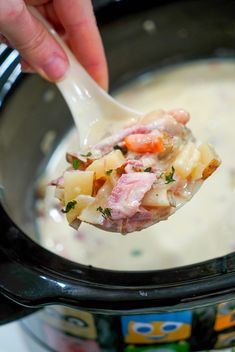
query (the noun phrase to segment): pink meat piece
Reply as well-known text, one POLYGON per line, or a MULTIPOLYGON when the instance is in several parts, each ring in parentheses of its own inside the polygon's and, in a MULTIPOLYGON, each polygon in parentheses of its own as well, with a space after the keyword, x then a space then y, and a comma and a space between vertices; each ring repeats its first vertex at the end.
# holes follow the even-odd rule
POLYGON ((131 233, 135 231, 139 231, 152 225, 160 221, 165 220, 175 211, 170 208, 172 207, 160 207, 153 209, 148 210, 140 206, 138 210, 132 217, 124 219, 117 220, 113 220, 109 218, 105 219, 103 224, 101 228, 105 228, 107 231, 116 232, 123 233, 121 234, 131 233))
POLYGON ((127 173, 134 172, 134 168, 144 168, 144 165, 142 161, 136 160, 127 160, 127 161, 124 165, 126 174, 127 173))
POLYGON ((126 136, 133 134, 146 134, 152 132, 153 130, 157 130, 160 132, 164 132, 164 131, 168 132, 172 136, 177 135, 181 135, 183 132, 182 124, 177 122, 176 119, 171 116, 167 115, 168 116, 160 117, 153 122, 148 124, 140 124, 136 123, 136 124, 121 131, 111 136, 104 139, 100 142, 92 147, 92 150, 99 150, 103 155, 109 152, 115 145, 120 144, 126 136))
POLYGON ((116 145, 120 142, 127 136, 134 133, 143 134, 147 134, 150 130, 148 125, 138 125, 136 124, 133 126, 125 129, 111 136, 104 139, 100 142, 94 146, 93 145, 92 150, 100 150, 104 155, 108 152, 116 145))
POLYGON ((178 109, 180 108, 176 109, 173 109, 169 111, 168 112, 169 116, 170 115, 178 122, 185 125, 186 124, 187 124, 190 119, 190 115, 186 110, 182 109, 178 109))
POLYGON ((146 172, 132 172, 134 173, 123 174, 119 179, 116 185, 113 189, 107 203, 107 207, 112 209, 111 214, 113 220, 116 220, 128 218, 134 215, 138 210, 140 206, 140 203, 146 192, 150 190, 156 178, 155 174, 150 173, 146 172))
POLYGON ((160 221, 165 220, 170 216, 171 212, 171 208, 169 207, 158 207, 160 208, 150 210, 142 209, 132 217, 124 220, 122 220, 121 233, 125 234, 126 233, 130 233, 135 231, 139 231, 143 229, 153 225, 155 223, 160 221))

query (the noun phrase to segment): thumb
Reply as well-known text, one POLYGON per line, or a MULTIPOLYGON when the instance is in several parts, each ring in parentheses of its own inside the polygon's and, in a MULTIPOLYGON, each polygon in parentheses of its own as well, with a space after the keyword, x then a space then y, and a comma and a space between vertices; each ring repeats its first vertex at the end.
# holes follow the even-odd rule
POLYGON ((16 48, 20 53, 23 59, 28 62, 30 66, 47 79, 54 81, 58 80, 63 77, 68 67, 68 62, 67 57, 62 49, 59 45, 53 38, 41 22, 30 13, 23 0, 8 0, 6 1, 0 1, 0 32, 8 39, 12 46, 16 48))

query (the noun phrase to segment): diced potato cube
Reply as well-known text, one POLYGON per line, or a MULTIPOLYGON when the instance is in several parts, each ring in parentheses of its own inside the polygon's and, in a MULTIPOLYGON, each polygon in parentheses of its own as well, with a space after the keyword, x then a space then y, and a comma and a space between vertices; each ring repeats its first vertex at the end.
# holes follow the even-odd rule
POLYGON ((104 184, 99 190, 96 196, 96 200, 99 206, 106 207, 107 200, 110 195, 111 195, 112 189, 112 185, 110 181, 108 179, 104 184))
POLYGON ((103 157, 100 159, 95 160, 87 167, 86 171, 93 171, 95 174, 95 178, 97 179, 105 176, 105 158, 103 157))
POLYGON ((167 188, 163 189, 152 189, 147 192, 144 197, 141 203, 143 206, 154 207, 166 207, 170 206, 170 205, 167 194, 167 188))
POLYGON ((60 200, 63 205, 64 203, 64 189, 62 188, 58 188, 58 186, 55 190, 55 197, 60 200))
POLYGON ((200 161, 206 166, 214 159, 217 159, 218 157, 213 148, 207 143, 203 143, 199 145, 198 150, 199 150, 201 155, 200 157, 200 161))
POLYGON ((204 169, 205 169, 205 165, 200 162, 199 162, 197 166, 192 170, 191 177, 196 180, 198 180, 202 178, 202 174, 204 169))
POLYGON ((107 177, 106 172, 106 171, 113 170, 119 167, 124 163, 126 159, 125 158, 120 150, 114 150, 100 159, 94 161, 86 170, 89 171, 94 171, 96 179, 103 177, 107 177))
POLYGON ((126 160, 124 156, 120 150, 114 150, 105 156, 105 171, 108 171, 112 169, 112 170, 116 169, 122 165, 126 160))
POLYGON ((84 195, 80 195, 74 200, 77 202, 74 208, 72 209, 67 213, 66 214, 67 219, 70 225, 79 215, 80 215, 81 211, 87 207, 95 201, 95 198, 90 196, 84 195))
POLYGON ((203 143, 199 145, 198 149, 200 153, 200 161, 197 166, 196 166, 192 172, 192 177, 195 179, 199 179, 201 178, 205 180, 207 178, 215 171, 220 164, 220 161, 217 155, 214 150, 210 145, 206 143, 203 143))
POLYGON ((102 208, 106 208, 107 200, 110 195, 112 191, 112 186, 109 180, 107 180, 104 185, 100 188, 96 196, 96 198, 95 202, 90 205, 86 208, 80 213, 79 218, 82 221, 94 224, 102 224, 102 223, 104 219, 100 211, 97 211, 97 208, 101 206, 102 208))
POLYGON ((100 226, 103 222, 103 219, 102 214, 96 209, 100 206, 96 203, 98 202, 95 202, 93 203, 81 211, 80 215, 79 216, 79 220, 89 223, 94 224, 100 224, 100 226))
POLYGON ((186 146, 183 146, 173 163, 173 165, 177 174, 183 178, 187 178, 191 173, 192 171, 197 165, 200 159, 200 153, 193 142, 189 142, 186 146))
POLYGON ((75 171, 68 171, 64 173, 64 192, 65 204, 66 204, 70 201, 75 199, 77 196, 81 194, 86 195, 91 195, 92 193, 93 188, 94 172, 92 171, 81 171, 77 170, 75 171))

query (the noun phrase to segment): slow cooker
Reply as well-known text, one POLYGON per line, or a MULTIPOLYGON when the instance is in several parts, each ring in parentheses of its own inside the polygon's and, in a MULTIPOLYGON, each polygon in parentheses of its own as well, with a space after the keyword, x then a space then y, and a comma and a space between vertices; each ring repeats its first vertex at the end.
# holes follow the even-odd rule
MULTIPOLYGON (((85 352, 136 352, 166 350, 183 352, 223 348, 235 345, 235 253, 196 264, 164 270, 136 271, 107 270, 75 263, 54 254, 41 247, 35 235, 34 221, 35 181, 46 165, 57 145, 73 124, 69 110, 55 86, 34 75, 27 76, 21 73, 18 52, 0 44, 0 102, 1 106, 0 127, 0 270, 0 319, 2 324, 22 317, 21 324, 32 351, 85 352), (48 153, 43 153, 39 146, 44 135, 53 128, 56 132, 52 147, 48 153), (43 93, 49 86, 56 98, 46 104, 42 100, 43 93)), ((94 1, 97 19, 102 35, 110 69, 111 92, 146 72, 169 65, 204 58, 224 57, 235 58, 235 0, 186 0, 182 1, 158 0, 133 1, 129 0, 94 1), (151 30, 151 24, 156 24, 157 31, 151 30), (142 26, 147 20, 150 25, 142 26)))

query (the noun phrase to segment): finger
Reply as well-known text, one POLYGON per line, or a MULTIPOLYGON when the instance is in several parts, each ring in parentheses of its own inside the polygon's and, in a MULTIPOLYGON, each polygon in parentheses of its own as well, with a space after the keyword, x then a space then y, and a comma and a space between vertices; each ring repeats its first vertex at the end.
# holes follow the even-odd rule
POLYGON ((60 79, 64 74, 68 66, 67 57, 59 45, 55 41, 40 21, 30 14, 23 0, 8 0, 6 1, 0 1, 0 31, 10 41, 11 45, 17 49, 25 60, 38 72, 45 77, 53 81, 60 79))
POLYGON ((49 20, 51 23, 56 24, 61 24, 55 11, 53 3, 48 3, 45 7, 44 5, 46 16, 49 20))
POLYGON ((93 78, 106 90, 108 86, 108 80, 107 65, 103 47, 100 35, 97 26, 91 2, 90 0, 65 0, 56 0, 54 2, 55 10, 66 31, 69 43, 75 55, 79 61, 93 78))
MULTIPOLYGON (((56 15, 53 4, 51 3, 49 3, 44 6, 44 5, 37 6, 37 9, 40 13, 52 26, 62 39, 64 39, 65 31, 63 26, 60 22, 57 15, 56 15)), ((32 10, 32 7, 31 8, 32 10)))
POLYGON ((25 60, 21 59, 20 63, 21 65, 21 71, 25 73, 31 73, 35 72, 32 68, 25 60))
POLYGON ((51 2, 49 2, 44 5, 40 5, 36 7, 37 9, 51 24, 56 25, 60 24, 61 25, 59 20, 58 17, 55 12, 53 3, 51 2))

